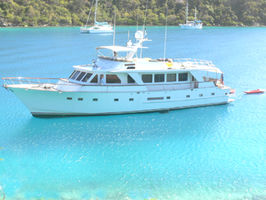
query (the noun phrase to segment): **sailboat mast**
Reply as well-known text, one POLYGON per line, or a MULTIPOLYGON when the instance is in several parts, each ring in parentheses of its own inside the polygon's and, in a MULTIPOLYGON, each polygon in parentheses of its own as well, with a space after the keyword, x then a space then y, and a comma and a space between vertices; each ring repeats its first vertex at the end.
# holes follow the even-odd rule
POLYGON ((94 21, 96 25, 97 19, 97 10, 98 0, 96 0, 95 5, 95 12, 94 21))
POLYGON ((186 25, 188 22, 188 0, 186 2, 186 25))
POLYGON ((195 7, 195 12, 194 19, 196 22, 197 18, 197 11, 195 7))

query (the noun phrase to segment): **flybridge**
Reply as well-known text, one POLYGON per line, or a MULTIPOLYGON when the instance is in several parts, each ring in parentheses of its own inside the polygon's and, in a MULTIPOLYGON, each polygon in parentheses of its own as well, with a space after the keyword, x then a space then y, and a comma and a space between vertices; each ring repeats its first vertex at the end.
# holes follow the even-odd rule
POLYGON ((114 46, 116 45, 110 46, 101 46, 96 48, 96 49, 98 52, 98 57, 105 59, 108 59, 124 61, 126 60, 128 61, 132 60, 134 56, 137 56, 137 53, 138 49, 147 48, 142 46, 143 42, 147 41, 151 41, 146 38, 145 39, 146 34, 144 31, 140 31, 140 30, 136 32, 135 35, 136 43, 135 41, 134 45, 130 39, 127 43, 127 46, 114 46), (112 55, 107 55, 100 51, 101 50, 110 50, 112 53, 112 55), (126 55, 121 56, 117 54, 120 53, 126 53, 126 55))

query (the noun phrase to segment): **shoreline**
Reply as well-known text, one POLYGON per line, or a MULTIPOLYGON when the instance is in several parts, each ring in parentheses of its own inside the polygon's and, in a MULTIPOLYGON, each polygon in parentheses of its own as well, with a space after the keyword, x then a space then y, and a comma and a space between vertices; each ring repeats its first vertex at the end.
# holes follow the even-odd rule
MULTIPOLYGON (((76 28, 85 27, 83 26, 0 26, 0 29, 7 28, 76 28)), ((220 25, 214 26, 206 26, 206 25, 202 27, 205 28, 237 28, 265 28, 266 26, 218 26, 220 25)), ((146 25, 146 27, 166 27, 163 25, 146 25)), ((136 25, 117 25, 115 26, 124 27, 136 27, 136 25)), ((179 25, 168 25, 168 27, 179 27, 179 25)), ((94 25, 90 25, 88 27, 92 26, 94 25)))

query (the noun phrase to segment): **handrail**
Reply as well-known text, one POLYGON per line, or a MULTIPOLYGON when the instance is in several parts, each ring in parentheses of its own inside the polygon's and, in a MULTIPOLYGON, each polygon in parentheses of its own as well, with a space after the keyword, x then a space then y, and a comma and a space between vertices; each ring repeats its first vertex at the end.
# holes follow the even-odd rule
POLYGON ((152 83, 144 84, 105 84, 103 85, 99 83, 100 84, 85 84, 79 83, 69 82, 69 80, 65 78, 48 78, 30 77, 3 77, 2 79, 6 84, 3 85, 22 84, 36 84, 40 85, 43 84, 47 84, 59 86, 61 85, 68 86, 74 86, 76 85, 85 87, 88 86, 147 86, 145 87, 154 86, 166 86, 194 84, 196 83, 198 84, 210 82, 215 82, 215 80, 205 81, 201 81, 181 82, 175 82, 173 83, 169 82, 155 83, 157 84, 152 83), (52 80, 49 82, 42 82, 45 80, 52 80), (66 83, 57 83, 59 82, 58 81, 62 81, 66 83), (56 81, 58 82, 54 82, 52 81, 56 81))
MULTIPOLYGON (((23 84, 36 84, 40 85, 43 84, 60 85, 58 82, 58 81, 62 81, 68 83, 69 83, 68 79, 64 78, 50 78, 32 77, 3 77, 2 79, 4 82, 4 88, 6 85, 23 84)), ((64 85, 70 85, 70 84, 61 84, 64 85)))
POLYGON ((176 58, 172 60, 175 62, 181 63, 192 62, 192 64, 204 65, 213 66, 211 67, 215 66, 212 61, 198 59, 186 58, 176 58))

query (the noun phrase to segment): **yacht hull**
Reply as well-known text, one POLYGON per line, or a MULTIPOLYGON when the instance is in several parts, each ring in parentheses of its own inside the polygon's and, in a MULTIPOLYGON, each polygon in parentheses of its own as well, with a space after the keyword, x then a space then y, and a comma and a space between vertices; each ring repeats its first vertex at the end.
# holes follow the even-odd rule
POLYGON ((71 116, 94 115, 106 115, 117 114, 138 113, 163 111, 187 108, 205 106, 224 104, 229 103, 229 91, 218 88, 211 88, 207 89, 205 88, 178 90, 154 91, 128 92, 124 91, 110 92, 67 92, 44 90, 28 89, 12 87, 13 88, 9 88, 24 104, 30 111, 33 116, 45 117, 54 116, 71 116))
POLYGON ((81 29, 80 31, 81 33, 96 34, 109 34, 114 32, 111 28, 110 30, 108 29, 92 29, 88 28, 90 29, 81 29))
POLYGON ((180 27, 182 29, 202 29, 202 24, 193 25, 189 24, 181 24, 180 27))

